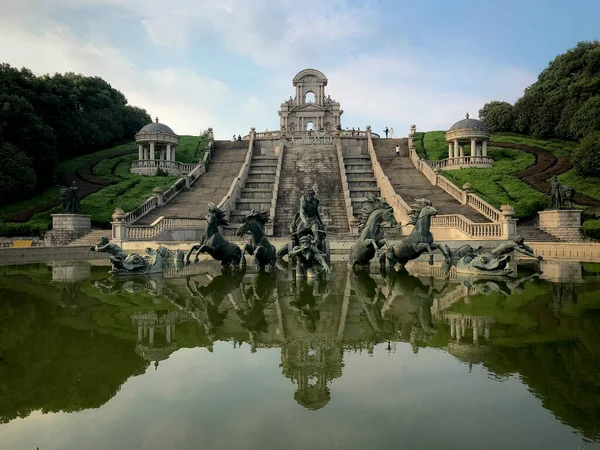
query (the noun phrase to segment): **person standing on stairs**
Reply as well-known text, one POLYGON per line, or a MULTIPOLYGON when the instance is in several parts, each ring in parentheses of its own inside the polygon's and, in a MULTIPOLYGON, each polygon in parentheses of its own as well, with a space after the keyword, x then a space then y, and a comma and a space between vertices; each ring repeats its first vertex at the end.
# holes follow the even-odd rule
POLYGON ((387 140, 388 136, 389 130, 387 126, 386 127, 384 131, 384 132, 387 140))

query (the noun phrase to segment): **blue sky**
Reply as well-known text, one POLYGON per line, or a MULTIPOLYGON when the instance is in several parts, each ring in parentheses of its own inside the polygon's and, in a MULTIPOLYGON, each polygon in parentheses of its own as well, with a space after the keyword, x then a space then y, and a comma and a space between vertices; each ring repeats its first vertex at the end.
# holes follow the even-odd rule
POLYGON ((334 0, 160 0, 24 0, 5 4, 0 19, 0 61, 19 67, 26 66, 38 74, 71 71, 101 76, 124 93, 132 104, 142 107, 181 134, 196 134, 212 125, 219 139, 247 132, 253 125, 257 130, 278 129, 278 105, 295 92, 290 81, 302 69, 312 67, 322 71, 330 79, 326 92, 343 105, 342 126, 363 128, 370 123, 376 131, 392 126, 396 134, 404 137, 413 122, 419 130, 445 129, 468 112, 474 117, 486 101, 494 100, 515 101, 555 56, 582 41, 600 38, 600 0, 413 1, 375 0, 352 1, 334 0))

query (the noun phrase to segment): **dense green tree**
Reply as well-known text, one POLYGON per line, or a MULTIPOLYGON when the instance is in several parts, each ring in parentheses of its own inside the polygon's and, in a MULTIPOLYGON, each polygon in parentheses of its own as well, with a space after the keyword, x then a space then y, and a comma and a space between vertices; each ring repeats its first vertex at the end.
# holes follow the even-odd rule
POLYGON ((512 131, 531 135, 537 138, 549 138, 580 139, 591 131, 600 129, 600 41, 580 42, 575 47, 556 57, 538 77, 537 81, 526 89, 522 97, 516 101, 512 110, 512 127, 505 128, 509 119, 501 123, 503 127, 499 129, 498 116, 505 118, 499 111, 509 112, 508 104, 496 101, 486 104, 480 112, 480 117, 485 118, 484 122, 495 131, 512 131))
POLYGON ((479 110, 479 117, 488 128, 493 132, 504 131, 512 131, 514 126, 513 107, 509 102, 493 101, 492 102, 485 104, 483 108, 479 110))
POLYGON ((35 190, 40 190, 52 184, 55 165, 60 161, 112 146, 119 141, 130 138, 144 125, 152 120, 145 110, 128 105, 125 96, 100 77, 89 77, 72 73, 37 76, 27 69, 17 69, 7 64, 0 64, 0 140, 15 146, 29 158, 35 174, 35 190))
POLYGON ((30 160, 25 153, 21 151, 16 147, 7 143, 0 143, 0 161, 3 161, 0 165, 0 184, 3 194, 0 198, 0 204, 7 204, 16 199, 31 192, 36 184, 36 176, 30 160))
POLYGON ((600 131, 595 131, 583 138, 578 146, 573 153, 571 159, 576 170, 580 175, 589 176, 600 177, 600 131))

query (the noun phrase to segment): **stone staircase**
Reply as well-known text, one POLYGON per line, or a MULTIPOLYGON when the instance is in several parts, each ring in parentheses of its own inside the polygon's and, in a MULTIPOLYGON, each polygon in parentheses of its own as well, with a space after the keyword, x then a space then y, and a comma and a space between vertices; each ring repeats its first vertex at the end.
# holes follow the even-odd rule
POLYGON ((112 231, 110 230, 96 229, 98 230, 93 230, 89 233, 69 243, 69 246, 81 246, 90 247, 99 243, 102 237, 107 237, 105 238, 111 239, 112 231))
POLYGON ((359 213, 367 199, 371 197, 380 197, 380 190, 377 184, 371 162, 370 158, 365 149, 364 154, 349 156, 344 156, 344 163, 348 184, 348 188, 355 218, 359 217, 359 213))
POLYGON ((248 145, 248 141, 221 141, 215 140, 213 154, 206 173, 202 174, 190 189, 181 192, 164 206, 155 209, 137 221, 135 225, 149 225, 162 216, 168 217, 203 218, 207 215, 207 204, 211 201, 218 204, 227 193, 233 181, 238 174, 245 160, 248 145))
POLYGON ((299 200, 308 187, 313 188, 320 203, 319 211, 327 232, 332 233, 344 234, 349 233, 349 228, 337 155, 333 145, 297 145, 285 146, 282 165, 274 229, 275 236, 285 236, 289 234, 288 227, 299 207, 299 200))
POLYGON ((233 235, 241 223, 244 216, 252 210, 269 212, 273 195, 276 173, 278 159, 277 155, 262 156, 253 154, 250 164, 248 175, 239 197, 236 202, 235 209, 230 211, 229 221, 229 225, 223 228, 223 235, 233 235))
POLYGON ((491 221, 469 206, 461 204, 446 192, 438 186, 434 186, 423 174, 416 169, 409 157, 408 146, 408 139, 374 139, 373 144, 379 162, 385 174, 389 179, 397 194, 402 197, 409 206, 418 198, 425 198, 431 201, 439 215, 456 214, 461 214, 476 223, 487 223, 491 221), (400 156, 396 156, 395 151, 396 145, 400 145, 400 156))

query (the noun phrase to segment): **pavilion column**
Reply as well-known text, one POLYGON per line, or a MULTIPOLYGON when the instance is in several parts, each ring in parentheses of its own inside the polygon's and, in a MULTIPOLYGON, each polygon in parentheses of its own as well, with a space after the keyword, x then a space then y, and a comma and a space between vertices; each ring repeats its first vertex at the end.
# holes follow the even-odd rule
POLYGON ((458 157, 459 153, 459 145, 458 140, 455 140, 454 143, 454 149, 453 153, 454 157, 458 157))
POLYGON ((478 156, 477 152, 478 152, 476 139, 472 138, 474 139, 471 139, 471 156, 478 156))
POLYGON ((448 158, 453 158, 452 152, 453 150, 453 145, 452 143, 448 143, 448 158))
POLYGON ((459 148, 460 153, 459 154, 460 157, 464 157, 464 145, 460 145, 459 148))
POLYGON ((150 142, 150 160, 154 160, 155 158, 155 144, 154 142, 150 142))
POLYGON ((166 159, 169 161, 171 161, 172 160, 171 145, 169 142, 167 145, 166 155, 166 159))
POLYGON ((138 144, 138 160, 143 160, 144 154, 143 144, 139 143, 141 144, 138 144))
POLYGON ((153 344, 154 340, 154 330, 155 332, 154 326, 150 326, 152 327, 149 327, 149 344, 153 344))
POLYGON ((176 147, 171 147, 171 159, 172 161, 176 161, 176 147))
POLYGON ((482 142, 482 156, 488 156, 487 153, 487 142, 488 141, 484 140, 482 142))

